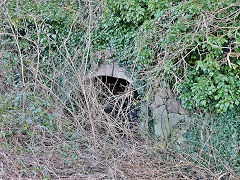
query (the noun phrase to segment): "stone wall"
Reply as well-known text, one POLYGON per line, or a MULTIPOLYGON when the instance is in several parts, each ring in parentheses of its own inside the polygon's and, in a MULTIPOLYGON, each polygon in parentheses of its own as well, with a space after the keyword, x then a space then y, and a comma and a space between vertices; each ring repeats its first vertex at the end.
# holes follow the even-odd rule
POLYGON ((154 126, 155 131, 155 135, 160 137, 163 138, 168 136, 171 132, 172 131, 177 128, 178 123, 182 120, 188 119, 187 118, 186 114, 184 111, 179 102, 176 98, 175 96, 168 87, 162 88, 158 87, 156 92, 154 96, 154 101, 151 106, 153 110, 154 126))

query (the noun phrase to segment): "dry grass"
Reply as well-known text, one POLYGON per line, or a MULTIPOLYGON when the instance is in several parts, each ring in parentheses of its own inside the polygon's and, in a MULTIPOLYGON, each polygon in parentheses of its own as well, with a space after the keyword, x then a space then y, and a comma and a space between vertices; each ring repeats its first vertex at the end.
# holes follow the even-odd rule
MULTIPOLYGON (((81 77, 81 81, 75 82, 74 85, 83 92, 78 95, 76 93, 73 100, 78 106, 79 111, 69 108, 55 95, 56 100, 51 108, 44 109, 44 111, 51 112, 56 115, 53 121, 56 123, 56 129, 51 129, 36 122, 29 125, 27 132, 22 132, 19 124, 13 120, 8 127, 2 123, 1 127, 1 131, 7 131, 8 128, 15 129, 15 134, 1 136, 0 171, 0 178, 5 179, 99 179, 216 179, 220 179, 226 175, 230 180, 238 178, 228 174, 211 171, 210 164, 208 168, 202 166, 200 157, 196 156, 196 162, 194 163, 187 160, 186 155, 177 152, 168 146, 164 149, 160 148, 154 138, 145 135, 137 124, 132 130, 126 125, 127 119, 121 121, 125 116, 114 117, 104 111, 103 106, 98 100, 100 91, 94 84, 81 77), (69 112, 65 114, 62 110, 68 108, 69 112)), ((67 87, 66 92, 75 89, 72 87, 67 87)), ((39 88, 46 88, 44 85, 38 84, 39 88)), ((46 90, 46 94, 52 93, 46 90)), ((10 92, 7 96, 11 96, 10 92)))

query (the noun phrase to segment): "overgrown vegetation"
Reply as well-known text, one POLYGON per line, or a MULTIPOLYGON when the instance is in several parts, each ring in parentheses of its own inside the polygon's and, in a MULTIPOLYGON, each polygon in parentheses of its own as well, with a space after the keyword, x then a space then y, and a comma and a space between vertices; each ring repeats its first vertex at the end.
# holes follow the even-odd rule
POLYGON ((103 13, 103 21, 100 27, 101 37, 105 40, 100 40, 98 47, 104 43, 105 47, 112 46, 120 52, 119 61, 132 67, 131 64, 137 63, 137 73, 141 70, 150 70, 154 65, 156 73, 159 73, 167 82, 170 85, 179 87, 180 97, 185 108, 199 110, 224 112, 233 108, 239 104, 240 97, 239 84, 239 59, 240 54, 239 41, 239 3, 233 0, 225 1, 187 1, 183 2, 165 1, 110 1, 105 1, 105 10, 103 13))
POLYGON ((239 132, 240 128, 239 123, 240 120, 239 107, 238 108, 227 113, 219 115, 215 117, 211 117, 205 116, 204 118, 199 115, 194 118, 186 134, 186 143, 185 150, 189 159, 195 160, 196 156, 202 157, 199 160, 203 166, 208 167, 213 164, 214 171, 218 171, 224 169, 228 169, 228 171, 233 171, 238 172, 239 170, 240 159, 239 152, 239 140, 240 142, 239 132))
MULTIPOLYGON (((130 0, 80 1, 76 0, 66 1, 36 1, 25 0, 21 1, 0 1, 0 37, 1 42, 0 57, 0 165, 0 178, 13 179, 27 178, 40 179, 72 178, 83 179, 129 179, 133 178, 146 179, 235 179, 240 178, 239 172, 240 160, 239 154, 240 138, 239 104, 240 100, 240 50, 239 46, 240 8, 239 2, 234 0, 171 1, 167 0, 130 0), (165 149, 159 148, 154 136, 137 126, 131 130, 122 116, 112 116, 106 113, 98 99, 101 94, 100 88, 88 79, 89 72, 93 71, 103 60, 92 57, 95 51, 109 49, 115 52, 113 60, 127 68, 130 76, 134 76, 136 80, 135 84, 141 99, 142 106, 147 106, 151 98, 153 80, 158 77, 163 85, 167 84, 173 89, 186 109, 196 114, 185 135, 185 142, 179 146, 170 145, 165 149)), ((151 120, 148 110, 143 108, 141 120, 147 122, 151 120)), ((116 101, 127 96, 123 93, 116 101)))

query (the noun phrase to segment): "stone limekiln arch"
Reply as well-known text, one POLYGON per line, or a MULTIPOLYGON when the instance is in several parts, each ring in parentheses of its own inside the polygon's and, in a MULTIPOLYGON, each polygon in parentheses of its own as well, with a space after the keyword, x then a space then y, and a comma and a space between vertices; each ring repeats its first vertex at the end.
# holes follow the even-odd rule
POLYGON ((131 84, 133 84, 133 80, 130 78, 125 74, 126 70, 118 65, 119 64, 114 63, 108 64, 103 63, 103 65, 102 63, 97 71, 94 75, 96 77, 103 76, 107 76, 116 78, 123 79, 127 81, 131 84))
POLYGON ((123 79, 127 81, 131 84, 133 84, 133 80, 126 75, 126 69, 122 67, 119 66, 119 64, 115 63, 113 57, 113 50, 104 50, 102 51, 95 51, 92 55, 92 57, 101 60, 103 60, 103 63, 102 63, 97 67, 95 72, 94 73, 90 75, 90 78, 94 77, 105 76, 113 77, 123 79))
MULTIPOLYGON (((185 121, 184 127, 190 120, 186 115, 184 110, 181 106, 175 95, 171 91, 169 87, 163 87, 159 84, 160 80, 154 79, 156 87, 155 87, 156 93, 152 95, 154 100, 151 104, 153 114, 154 122, 155 135, 163 138, 167 137, 170 133, 174 133, 177 136, 181 138, 185 130, 184 129, 179 122, 185 121)), ((97 69, 97 71, 91 77, 97 77, 106 76, 113 77, 126 80, 128 82, 133 86, 134 82, 131 78, 126 75, 126 70, 122 67, 121 67, 116 63, 112 60, 111 51, 107 50, 101 51, 96 52, 94 56, 99 59, 103 59, 105 61, 97 69)))

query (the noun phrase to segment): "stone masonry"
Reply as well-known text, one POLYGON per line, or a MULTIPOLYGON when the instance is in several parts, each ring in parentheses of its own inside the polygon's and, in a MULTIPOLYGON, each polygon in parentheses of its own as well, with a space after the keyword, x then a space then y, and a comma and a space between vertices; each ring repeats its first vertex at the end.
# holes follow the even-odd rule
POLYGON ((154 101, 151 106, 153 110, 153 117, 155 122, 154 123, 155 135, 160 137, 163 138, 169 135, 170 133, 176 126, 180 121, 186 118, 185 112, 184 111, 179 102, 171 91, 170 88, 166 87, 167 88, 162 88, 158 87, 156 92, 154 101))

